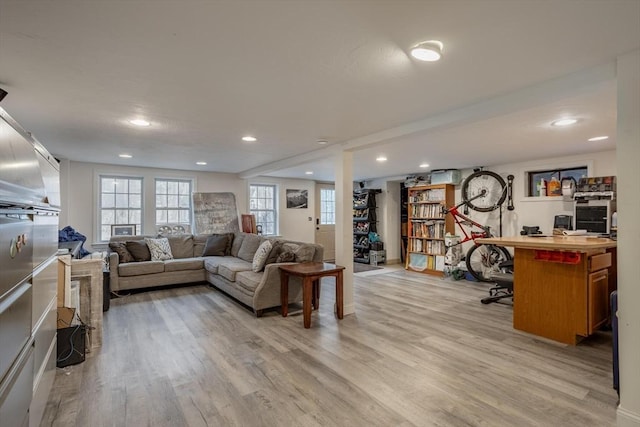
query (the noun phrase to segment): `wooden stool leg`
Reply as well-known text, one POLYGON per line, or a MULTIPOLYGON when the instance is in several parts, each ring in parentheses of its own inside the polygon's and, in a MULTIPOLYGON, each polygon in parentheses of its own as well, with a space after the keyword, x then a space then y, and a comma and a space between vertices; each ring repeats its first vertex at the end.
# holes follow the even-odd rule
POLYGON ((320 289, 320 280, 322 279, 315 279, 313 282, 313 307, 314 311, 319 309, 320 289))
POLYGON ((336 308, 338 320, 343 318, 344 303, 343 300, 343 275, 341 270, 336 277, 336 308))
POLYGON ((304 328, 310 328, 311 320, 312 303, 313 285, 312 281, 308 278, 304 278, 303 283, 303 308, 304 328))
POLYGON ((288 313, 288 274, 282 270, 280 277, 281 277, 281 311, 283 317, 287 317, 288 313))

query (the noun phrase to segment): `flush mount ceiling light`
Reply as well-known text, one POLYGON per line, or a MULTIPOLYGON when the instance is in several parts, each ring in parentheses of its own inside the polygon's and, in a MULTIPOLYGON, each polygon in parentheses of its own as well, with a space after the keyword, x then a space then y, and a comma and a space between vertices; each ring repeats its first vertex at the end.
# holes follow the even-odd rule
POLYGON ((320 145, 325 145, 329 142, 325 139, 318 139, 316 142, 320 145))
POLYGON ((243 139, 242 140, 246 142, 254 142, 258 139, 252 136, 245 136, 241 138, 243 139))
POLYGON ((305 174, 308 175, 313 175, 313 171, 306 171, 305 174))
POLYGON ((437 61, 441 58, 442 54, 443 47, 443 43, 437 40, 430 40, 422 42, 415 46, 411 50, 411 55, 415 58, 421 61, 433 62, 437 61))
POLYGON ((384 162, 388 160, 387 159, 385 156, 380 156, 376 158, 376 161, 380 162, 384 162))
POLYGON ((421 168, 428 168, 430 165, 426 163, 423 163, 418 166, 421 168))
POLYGON ((198 161, 197 163, 196 161, 196 165, 198 165, 202 166, 207 165, 207 162, 202 161, 198 161))
POLYGON ((128 159, 133 157, 132 155, 128 154, 119 154, 120 159, 121 158, 125 158, 128 159))
POLYGON ((578 120, 574 118, 565 118, 557 120, 556 120, 551 123, 552 126, 559 126, 557 127, 567 126, 575 124, 578 120))
POLYGON ((147 121, 143 119, 133 119, 128 121, 134 125, 142 127, 146 127, 150 126, 150 122, 147 121))
POLYGON ((597 137, 589 138, 588 141, 593 142, 598 141, 605 140, 609 138, 608 136, 599 136, 597 137))

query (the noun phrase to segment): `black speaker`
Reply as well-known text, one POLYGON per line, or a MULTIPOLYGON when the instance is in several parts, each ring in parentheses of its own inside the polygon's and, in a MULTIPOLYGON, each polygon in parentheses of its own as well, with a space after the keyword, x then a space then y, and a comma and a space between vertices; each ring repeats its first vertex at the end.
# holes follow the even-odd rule
POLYGON ((71 326, 73 327, 57 329, 57 367, 61 368, 66 366, 78 364, 84 362, 86 346, 85 348, 86 326, 84 325, 71 326))
POLYGON ((4 90, 0 88, 0 103, 3 100, 8 93, 4 90))

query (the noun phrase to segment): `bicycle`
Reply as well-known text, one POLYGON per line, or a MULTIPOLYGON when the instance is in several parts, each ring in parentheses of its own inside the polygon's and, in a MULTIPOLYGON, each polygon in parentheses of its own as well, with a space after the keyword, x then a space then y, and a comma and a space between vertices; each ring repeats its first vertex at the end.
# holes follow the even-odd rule
POLYGON ((462 202, 448 209, 443 207, 443 215, 450 213, 453 217, 455 222, 462 231, 465 238, 449 247, 458 246, 473 239, 474 244, 467 252, 465 257, 467 269, 471 275, 481 282, 492 282, 491 275, 500 271, 500 263, 513 259, 507 249, 501 246, 477 243, 475 239, 494 237, 490 230, 490 226, 483 225, 459 212, 458 208, 464 205, 481 212, 489 212, 500 207, 506 197, 506 185, 503 179, 496 173, 489 171, 478 171, 466 178, 462 186, 462 202), (464 226, 471 228, 468 233, 464 226), (474 227, 480 231, 473 231, 474 227))

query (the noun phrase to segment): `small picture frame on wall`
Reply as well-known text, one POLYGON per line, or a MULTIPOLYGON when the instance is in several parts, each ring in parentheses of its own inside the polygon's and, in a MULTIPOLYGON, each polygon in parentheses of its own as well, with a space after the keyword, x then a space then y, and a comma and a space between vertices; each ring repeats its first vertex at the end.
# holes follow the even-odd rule
POLYGON ((136 225, 134 224, 120 224, 116 225, 111 225, 111 235, 114 236, 132 236, 136 234, 136 225))
POLYGON ((286 189, 286 200, 287 208, 300 209, 304 209, 308 208, 308 190, 286 189))

